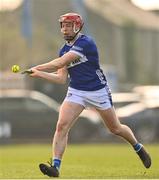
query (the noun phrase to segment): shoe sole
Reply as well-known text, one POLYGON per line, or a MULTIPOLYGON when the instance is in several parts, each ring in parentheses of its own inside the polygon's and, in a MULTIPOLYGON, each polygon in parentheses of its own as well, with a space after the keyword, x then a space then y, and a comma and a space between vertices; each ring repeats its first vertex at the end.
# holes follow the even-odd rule
POLYGON ((48 172, 46 166, 44 164, 40 164, 39 167, 41 171, 44 175, 47 175, 48 172))
POLYGON ((50 173, 48 169, 50 167, 48 167, 44 164, 40 164, 39 167, 41 171, 44 175, 46 175, 50 177, 59 177, 59 173, 58 175, 57 172, 52 172, 50 173))

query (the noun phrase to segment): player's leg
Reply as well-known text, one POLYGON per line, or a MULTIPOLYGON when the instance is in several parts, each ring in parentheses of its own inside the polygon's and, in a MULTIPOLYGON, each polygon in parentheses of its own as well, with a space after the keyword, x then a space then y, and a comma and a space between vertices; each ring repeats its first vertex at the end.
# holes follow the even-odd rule
POLYGON ((78 117, 83 110, 85 108, 82 105, 67 101, 64 101, 60 109, 59 118, 58 120, 56 129, 53 140, 53 155, 55 158, 62 159, 62 156, 63 154, 67 143, 68 133, 70 129, 75 122, 78 117))
POLYGON ((104 123, 109 129, 112 133, 118 135, 122 137, 126 140, 131 144, 134 145, 138 142, 137 141, 133 133, 129 127, 125 125, 121 124, 116 115, 114 108, 113 107, 106 110, 97 110, 100 114, 104 122, 104 123))
POLYGON ((138 143, 138 142, 134 135, 132 131, 128 126, 121 124, 119 120, 116 115, 114 108, 113 107, 105 110, 97 110, 100 114, 104 122, 104 123, 109 129, 112 133, 119 136, 123 138, 127 141, 132 145, 142 161, 145 167, 148 168, 151 166, 151 159, 147 152, 145 150, 142 144, 138 143))
POLYGON ((41 171, 45 174, 51 177, 58 177, 59 175, 59 171, 62 157, 64 152, 67 145, 67 143, 68 133, 70 129, 75 122, 81 112, 82 112, 84 108, 85 107, 79 104, 67 101, 64 101, 60 109, 58 122, 57 123, 56 129, 53 140, 53 155, 51 164, 51 167, 48 166, 44 164, 40 164, 39 166, 41 171))

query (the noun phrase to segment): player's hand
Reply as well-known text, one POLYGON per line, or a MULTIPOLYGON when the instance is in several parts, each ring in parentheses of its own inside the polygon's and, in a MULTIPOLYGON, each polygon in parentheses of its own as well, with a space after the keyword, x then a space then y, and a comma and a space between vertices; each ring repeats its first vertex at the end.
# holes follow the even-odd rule
POLYGON ((35 68, 33 68, 29 69, 33 72, 29 75, 32 77, 40 77, 40 75, 41 71, 40 71, 35 68))

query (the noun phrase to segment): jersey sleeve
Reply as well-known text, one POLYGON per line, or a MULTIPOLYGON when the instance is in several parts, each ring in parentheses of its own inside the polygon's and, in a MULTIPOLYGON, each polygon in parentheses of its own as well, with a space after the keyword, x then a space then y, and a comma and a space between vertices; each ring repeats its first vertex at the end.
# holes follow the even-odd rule
POLYGON ((65 44, 63 44, 61 48, 60 48, 58 53, 59 57, 63 56, 65 49, 65 44))
POLYGON ((70 52, 72 52, 78 55, 78 56, 82 57, 86 56, 86 51, 88 44, 88 42, 83 40, 80 40, 76 42, 75 43, 70 50, 70 52))

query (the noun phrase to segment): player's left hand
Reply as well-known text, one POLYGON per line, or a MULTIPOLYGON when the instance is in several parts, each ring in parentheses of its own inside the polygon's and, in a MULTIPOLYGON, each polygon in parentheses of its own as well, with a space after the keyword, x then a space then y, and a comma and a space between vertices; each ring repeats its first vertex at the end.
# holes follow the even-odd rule
POLYGON ((32 77, 40 77, 40 75, 41 71, 37 70, 35 66, 35 69, 34 67, 30 69, 32 72, 30 75, 32 77))

